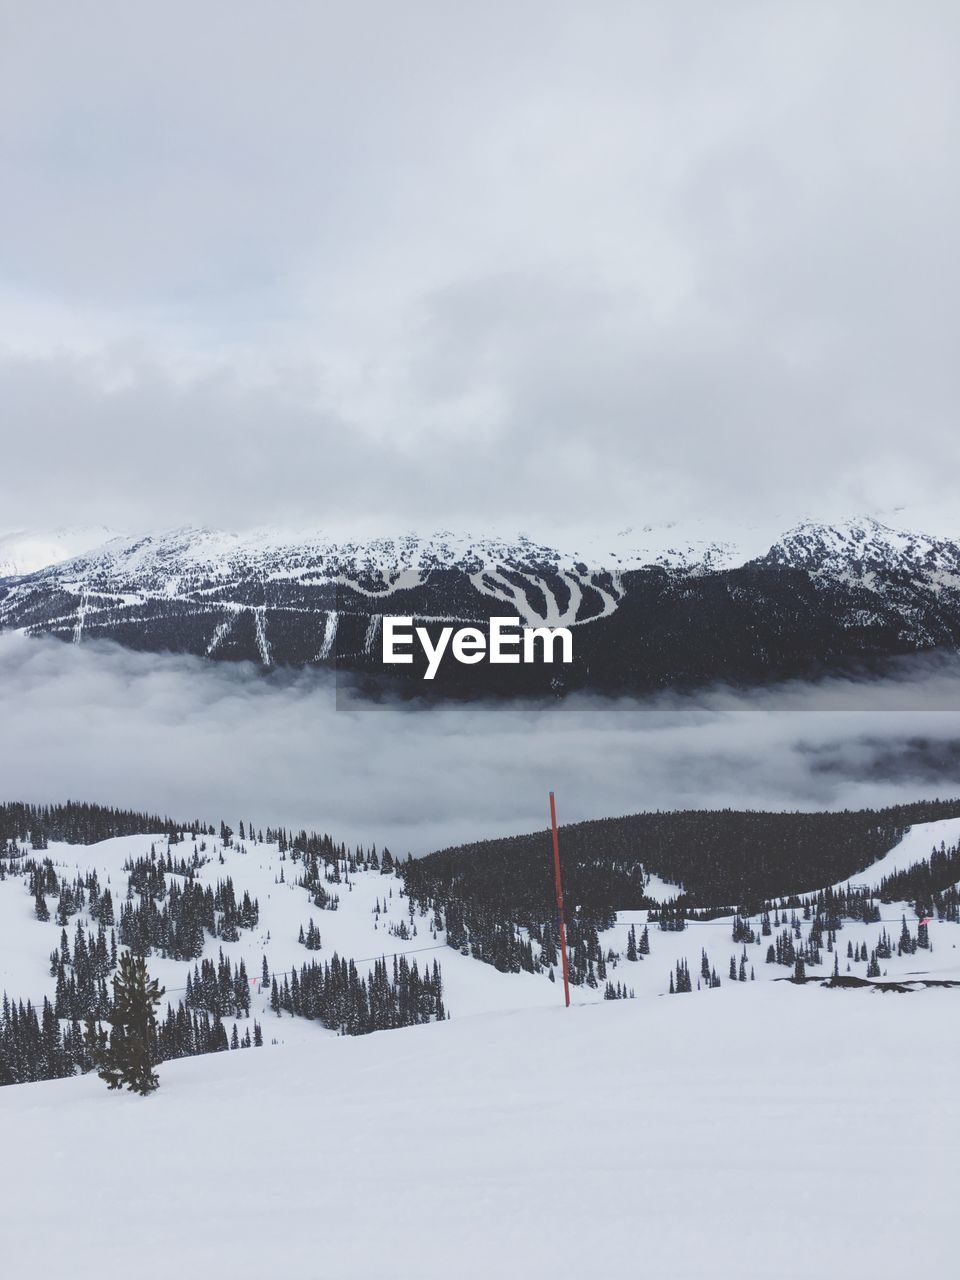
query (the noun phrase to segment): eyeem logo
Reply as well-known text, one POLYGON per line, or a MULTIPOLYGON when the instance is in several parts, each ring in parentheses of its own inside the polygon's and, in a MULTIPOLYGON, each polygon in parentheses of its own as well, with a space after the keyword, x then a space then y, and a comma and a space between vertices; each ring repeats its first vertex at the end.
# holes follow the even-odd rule
POLYGON ((435 644, 426 627, 414 627, 412 617, 384 616, 382 632, 382 661, 386 664, 413 664, 412 647, 417 640, 427 659, 424 679, 433 680, 448 649, 457 662, 467 665, 474 665, 487 659, 492 664, 553 663, 558 641, 561 663, 570 663, 573 659, 572 633, 568 628, 522 627, 518 617, 492 617, 489 621, 489 637, 478 628, 466 627, 455 630, 449 626, 442 627, 435 644))

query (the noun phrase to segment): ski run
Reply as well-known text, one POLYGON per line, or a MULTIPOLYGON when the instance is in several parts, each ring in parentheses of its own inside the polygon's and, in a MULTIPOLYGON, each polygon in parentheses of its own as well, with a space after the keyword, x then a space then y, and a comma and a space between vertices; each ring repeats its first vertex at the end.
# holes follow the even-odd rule
MULTIPOLYGON (((4 1275, 88 1278, 225 1275, 237 1280, 298 1275, 308 1280, 377 1280, 381 1277, 621 1277, 629 1272, 698 1279, 837 1276, 850 1280, 918 1267, 933 1277, 952 1275, 960 1116, 955 1099, 960 1029, 954 989, 878 990, 795 985, 783 965, 766 963, 768 936, 734 944, 730 916, 672 932, 649 925, 649 954, 626 960, 628 937, 646 924, 646 912, 623 913, 603 937, 608 978, 636 998, 605 1000, 605 982, 574 987, 572 1008, 564 1009, 559 973, 503 973, 447 946, 431 915, 411 908, 398 875, 351 856, 327 869, 326 909, 297 880, 301 868, 274 840, 151 835, 116 837, 90 846, 55 843, 29 854, 69 881, 95 871, 101 892, 110 886, 117 918, 128 901, 126 863, 197 856, 196 884, 212 887, 230 877, 235 899, 257 903, 257 921, 232 940, 207 936, 202 959, 243 963, 250 987, 250 1015, 224 1018, 226 1033, 262 1028, 263 1047, 164 1061, 160 1090, 149 1098, 111 1094, 93 1074, 0 1088, 0 1195, 4 1275), (352 1037, 271 1007, 272 978, 335 955, 353 959, 361 977, 398 953, 427 973, 439 965, 445 1020, 352 1037), (722 980, 679 1000, 665 997, 682 961, 698 985, 702 951, 722 980)), ((11 871, 0 883, 0 989, 37 1007, 55 994, 50 962, 62 938, 99 927, 86 906, 61 925, 54 896, 42 921, 23 875, 11 871)), ((936 919, 927 926, 931 947, 883 960, 886 982, 960 981, 960 925, 936 919)), ((874 949, 881 927, 896 941, 903 914, 916 935, 918 922, 907 903, 883 906, 882 924, 845 921, 834 952, 810 975, 865 974, 860 948, 874 949)), ((957 838, 958 821, 915 826, 897 849, 855 879, 865 885, 957 838)), ((197 963, 152 955, 148 967, 176 1003, 197 963)))

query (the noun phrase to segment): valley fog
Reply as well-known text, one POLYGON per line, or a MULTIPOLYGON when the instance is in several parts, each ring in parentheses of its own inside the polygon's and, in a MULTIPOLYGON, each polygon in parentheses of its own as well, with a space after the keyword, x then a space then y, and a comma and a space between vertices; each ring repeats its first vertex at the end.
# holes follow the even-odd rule
POLYGON ((258 675, 249 666, 212 665, 189 657, 136 654, 105 643, 73 645, 12 635, 0 638, 0 798, 47 802, 70 798, 141 808, 184 819, 229 820, 327 830, 338 840, 386 845, 395 853, 420 855, 445 845, 544 828, 548 789, 556 790, 561 823, 657 808, 738 807, 805 809, 880 806, 903 800, 960 794, 960 661, 953 657, 909 659, 885 680, 830 679, 814 685, 793 683, 750 695, 719 687, 695 696, 608 700, 577 696, 562 703, 448 704, 426 708, 400 703, 366 704, 343 694, 329 675, 313 672, 258 675))

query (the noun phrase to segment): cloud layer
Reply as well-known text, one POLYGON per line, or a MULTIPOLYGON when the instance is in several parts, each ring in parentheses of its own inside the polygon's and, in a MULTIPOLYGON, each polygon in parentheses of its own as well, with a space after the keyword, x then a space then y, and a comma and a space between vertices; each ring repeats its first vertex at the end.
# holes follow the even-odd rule
POLYGON ((102 644, 78 646, 0 637, 0 798, 41 802, 75 798, 168 812, 171 816, 314 827, 353 842, 375 840, 405 855, 492 835, 542 829, 548 792, 556 790, 562 822, 655 808, 700 807, 837 808, 960 794, 960 661, 908 662, 887 684, 829 681, 815 687, 794 685, 750 697, 720 688, 700 697, 638 701, 577 699, 558 705, 444 706, 428 709, 352 702, 318 674, 258 676, 246 667, 213 666, 188 658, 136 654, 102 644))
POLYGON ((0 276, 0 393, 4 424, 4 523, 101 522, 122 526, 380 518, 385 524, 496 523, 539 529, 773 509, 827 515, 928 500, 958 456, 956 329, 960 171, 952 162, 960 121, 960 11, 946 0, 903 8, 874 0, 833 5, 609 5, 602 14, 566 0, 461 7, 429 2, 267 6, 243 0, 155 9, 97 0, 85 6, 24 6, 7 19, 0 55, 0 238, 16 248, 0 276))

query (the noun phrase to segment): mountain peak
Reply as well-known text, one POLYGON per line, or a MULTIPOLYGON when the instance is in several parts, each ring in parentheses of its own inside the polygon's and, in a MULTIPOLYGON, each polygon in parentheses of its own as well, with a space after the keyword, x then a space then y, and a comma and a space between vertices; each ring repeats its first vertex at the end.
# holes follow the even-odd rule
POLYGON ((116 536, 117 532, 103 525, 87 526, 64 526, 48 530, 22 529, 0 533, 0 578, 28 575, 51 565, 62 563, 104 543, 116 536))

